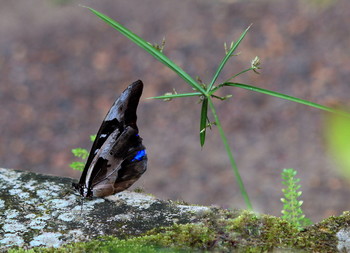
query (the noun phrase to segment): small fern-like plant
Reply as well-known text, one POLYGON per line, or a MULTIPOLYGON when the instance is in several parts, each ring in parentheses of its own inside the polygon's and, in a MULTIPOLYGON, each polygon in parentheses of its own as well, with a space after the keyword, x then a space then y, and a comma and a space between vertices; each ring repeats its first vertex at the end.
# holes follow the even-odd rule
MULTIPOLYGON (((86 149, 80 148, 71 149, 74 156, 82 159, 84 161, 77 161, 73 162, 69 165, 72 169, 76 170, 83 171, 86 162, 87 156, 88 158, 89 153, 86 149)), ((95 141, 96 135, 90 135, 90 139, 93 143, 94 139, 95 141)))
POLYGON ((301 207, 304 201, 297 199, 302 195, 302 191, 298 190, 302 187, 299 183, 300 179, 295 177, 297 173, 297 171, 291 168, 287 169, 283 169, 281 174, 282 178, 282 183, 287 187, 282 190, 285 198, 281 198, 281 202, 283 203, 282 218, 288 221, 293 224, 300 229, 303 227, 311 224, 311 221, 307 218, 305 216, 303 212, 301 207))

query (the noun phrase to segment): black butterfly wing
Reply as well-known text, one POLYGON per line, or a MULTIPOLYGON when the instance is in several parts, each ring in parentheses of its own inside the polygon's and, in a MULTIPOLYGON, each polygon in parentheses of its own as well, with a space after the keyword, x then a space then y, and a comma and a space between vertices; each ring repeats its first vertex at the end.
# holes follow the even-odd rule
POLYGON ((101 125, 91 149, 83 172, 82 177, 86 174, 86 170, 90 165, 94 157, 103 144, 107 139, 111 133, 117 129, 121 130, 129 125, 136 129, 138 128, 136 124, 137 118, 136 111, 142 92, 143 88, 143 84, 140 79, 129 86, 116 100, 107 114, 101 125))
POLYGON ((104 197, 124 190, 131 186, 144 172, 146 170, 147 158, 145 148, 142 144, 142 139, 137 135, 137 130, 128 125, 120 135, 117 131, 112 133, 95 156, 87 173, 86 180, 88 183, 86 196, 104 197), (124 177, 126 173, 128 176, 124 177))
POLYGON ((147 167, 147 156, 145 147, 141 144, 133 146, 129 151, 128 155, 123 161, 118 172, 118 176, 114 184, 114 189, 115 193, 120 192, 128 188, 141 177, 142 174, 146 171, 147 167))
POLYGON ((138 135, 138 129, 136 123, 137 119, 136 110, 142 93, 143 87, 142 81, 138 80, 126 88, 114 103, 103 121, 94 141, 84 169, 78 184, 73 184, 77 191, 83 196, 92 195, 91 188, 94 186, 93 181, 100 181, 99 177, 104 177, 101 175, 107 175, 106 173, 108 164, 97 159, 101 154, 113 146, 114 143, 125 130, 127 126, 130 126, 135 132, 141 143, 142 139, 138 135), (98 160, 93 163, 95 158, 98 160))

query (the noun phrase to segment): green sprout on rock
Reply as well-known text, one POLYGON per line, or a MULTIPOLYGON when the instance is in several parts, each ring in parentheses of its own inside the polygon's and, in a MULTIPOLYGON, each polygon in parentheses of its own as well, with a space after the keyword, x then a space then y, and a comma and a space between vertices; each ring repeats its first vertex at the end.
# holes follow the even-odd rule
MULTIPOLYGON (((72 169, 76 170, 83 171, 86 162, 87 156, 88 158, 89 153, 86 149, 80 148, 71 149, 74 156, 82 159, 84 161, 77 161, 73 162, 69 165, 72 169)), ((93 143, 94 139, 95 141, 96 135, 90 135, 90 139, 93 143)))
POLYGON ((281 174, 282 178, 282 184, 286 186, 286 188, 282 189, 283 195, 284 193, 284 198, 281 198, 281 202, 283 203, 282 217, 281 218, 286 220, 293 224, 300 229, 303 227, 311 224, 311 221, 307 218, 305 216, 303 212, 301 207, 304 201, 297 199, 302 195, 302 191, 298 191, 301 187, 300 183, 300 179, 295 177, 297 173, 297 171, 291 168, 289 169, 283 169, 281 174))

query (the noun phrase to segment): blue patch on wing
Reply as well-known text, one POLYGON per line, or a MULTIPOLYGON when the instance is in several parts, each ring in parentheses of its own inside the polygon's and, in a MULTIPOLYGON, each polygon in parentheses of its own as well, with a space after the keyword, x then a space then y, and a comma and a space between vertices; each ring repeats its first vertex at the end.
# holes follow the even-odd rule
POLYGON ((146 154, 146 150, 140 150, 140 152, 139 150, 135 156, 131 161, 135 161, 136 160, 141 161, 146 154))

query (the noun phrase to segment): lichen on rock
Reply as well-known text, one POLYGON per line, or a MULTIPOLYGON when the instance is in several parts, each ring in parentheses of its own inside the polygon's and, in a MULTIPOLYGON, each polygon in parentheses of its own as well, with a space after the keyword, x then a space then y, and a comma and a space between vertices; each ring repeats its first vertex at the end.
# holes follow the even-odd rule
POLYGON ((149 195, 133 192, 125 191, 107 198, 83 199, 71 190, 73 179, 57 177, 8 169, 0 169, 0 250, 15 246, 28 248, 40 246, 47 247, 59 247, 67 243, 80 241, 88 241, 103 235, 112 235, 118 238, 124 238, 131 235, 139 235, 156 227, 169 226, 175 223, 187 223, 197 221, 196 213, 210 208, 205 207, 201 209, 189 207, 185 212, 183 207, 178 207, 171 202, 159 200, 149 195))

